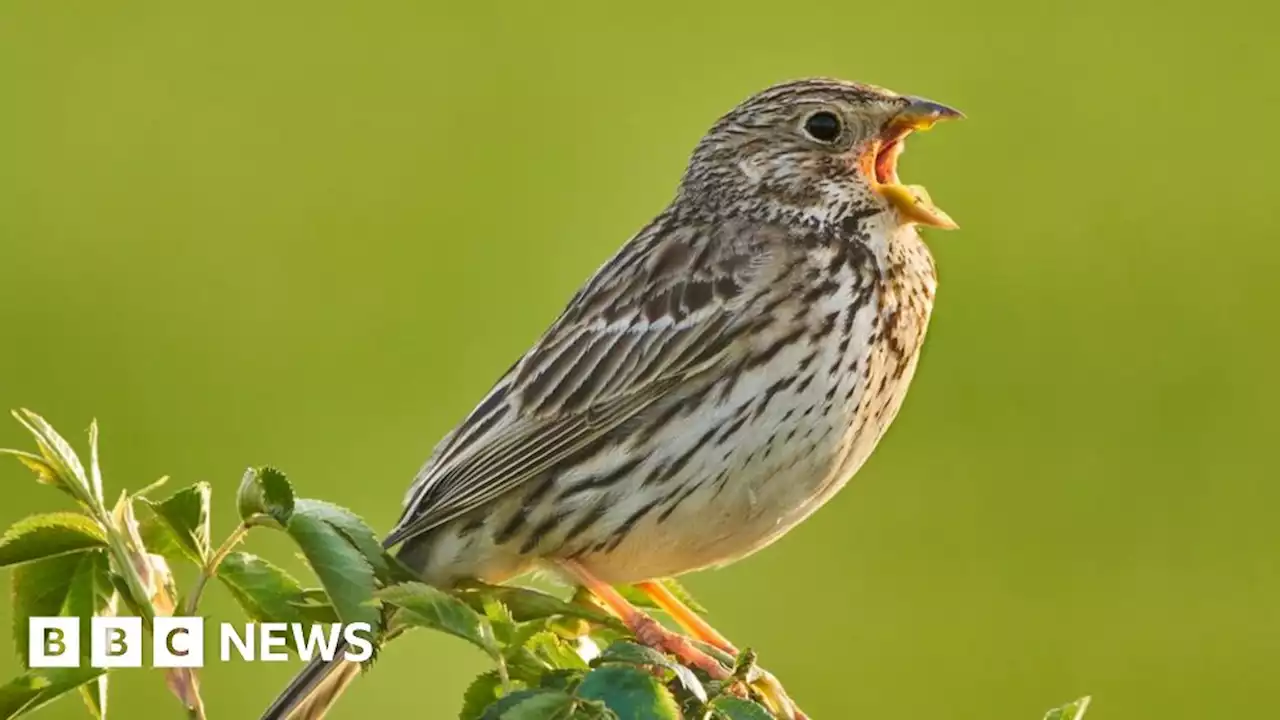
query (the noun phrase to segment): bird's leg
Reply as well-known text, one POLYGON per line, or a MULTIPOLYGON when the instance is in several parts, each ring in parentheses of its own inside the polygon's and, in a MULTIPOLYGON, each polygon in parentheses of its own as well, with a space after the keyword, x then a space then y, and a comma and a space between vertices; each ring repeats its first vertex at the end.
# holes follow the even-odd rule
POLYGON ((656 605, 664 611, 683 629, 693 638, 719 649, 732 657, 739 656, 739 650, 719 632, 686 605, 663 584, 656 581, 646 581, 637 584, 638 588, 652 599, 656 605))
MULTIPOLYGON (((734 657, 739 656, 739 650, 719 632, 685 604, 662 583, 654 581, 637 583, 638 588, 648 596, 693 638, 717 648, 734 657)), ((757 667, 760 676, 751 683, 764 698, 774 712, 792 720, 807 720, 807 716, 799 709, 786 693, 779 681, 770 673, 757 667)))
POLYGON ((675 656, 684 664, 699 668, 716 681, 730 679, 730 672, 715 659, 692 644, 684 637, 665 628, 655 620, 633 606, 609 584, 596 578, 578 563, 573 561, 560 561, 560 566, 598 599, 630 629, 641 644, 675 656))

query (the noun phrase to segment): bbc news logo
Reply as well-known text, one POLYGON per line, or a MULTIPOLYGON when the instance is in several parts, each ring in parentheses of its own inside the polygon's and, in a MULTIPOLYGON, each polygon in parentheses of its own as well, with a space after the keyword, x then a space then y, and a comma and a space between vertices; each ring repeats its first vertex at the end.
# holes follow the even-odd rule
MULTIPOLYGON (((229 622, 218 625, 218 657, 221 662, 231 662, 236 656, 245 661, 281 662, 290 660, 290 640, 302 660, 309 661, 317 656, 331 662, 338 656, 348 661, 364 662, 373 656, 372 629, 369 623, 314 625, 278 623, 249 623, 239 627, 229 622)), ((88 665, 98 668, 142 667, 144 635, 141 619, 134 617, 93 617, 90 622, 88 665)), ((165 668, 197 668, 205 665, 205 622, 200 617, 158 617, 154 619, 151 647, 151 666, 165 668)), ((82 664, 80 619, 73 617, 30 617, 29 622, 29 662, 31 667, 78 667, 82 664)))

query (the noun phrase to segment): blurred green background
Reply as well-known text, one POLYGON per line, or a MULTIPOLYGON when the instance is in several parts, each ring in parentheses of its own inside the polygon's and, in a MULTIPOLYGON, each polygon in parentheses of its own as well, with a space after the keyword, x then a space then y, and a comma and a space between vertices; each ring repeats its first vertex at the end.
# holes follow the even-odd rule
MULTIPOLYGON (((404 486, 432 447, 554 317, 578 284, 668 200, 691 147, 710 122, 747 94, 776 81, 815 73, 865 80, 959 106, 970 119, 912 140, 903 176, 925 184, 964 229, 930 236, 943 281, 923 366, 901 418, 855 483, 787 539, 735 567, 687 578, 725 633, 754 648, 815 718, 1037 718, 1049 706, 1093 692, 1091 719, 1258 717, 1272 713, 1280 650, 1280 564, 1275 461, 1278 231, 1274 208, 1277 140, 1270 128, 1280 93, 1263 71, 1280 65, 1275 8, 1244 0, 1023 2, 647 3, 621 7, 472 3, 231 2, 4 2, 0 20, 0 407, 32 407, 79 441, 92 417, 100 419, 108 483, 137 488, 161 475, 215 483, 215 526, 232 527, 232 489, 245 465, 271 462, 287 470, 302 493, 350 505, 383 531, 394 521, 404 486)), ((464 684, 487 663, 459 641, 425 634, 393 647, 332 716, 453 718, 464 684)), ((293 665, 210 666, 204 682, 211 718, 254 718, 293 671, 293 665)), ((116 675, 116 717, 177 717, 154 670, 116 675)), ((1 466, 3 524, 63 502, 14 463, 1 466)), ((283 543, 260 538, 250 546, 300 569, 283 543)), ((2 421, 0 445, 30 447, 16 423, 2 421)), ((41 712, 47 719, 82 716, 73 698, 41 712)), ((238 617, 220 587, 207 607, 222 618, 238 617)), ((0 675, 18 671, 6 653, 0 675)))

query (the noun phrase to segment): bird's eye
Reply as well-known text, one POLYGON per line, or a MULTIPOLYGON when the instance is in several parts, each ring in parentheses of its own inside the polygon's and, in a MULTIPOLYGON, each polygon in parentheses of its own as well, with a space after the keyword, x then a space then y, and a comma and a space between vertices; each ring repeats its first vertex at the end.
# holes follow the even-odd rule
POLYGON ((804 125, 805 132, 815 140, 826 143, 834 142, 840 135, 842 127, 840 119, 833 113, 826 111, 821 111, 815 113, 807 118, 804 125))

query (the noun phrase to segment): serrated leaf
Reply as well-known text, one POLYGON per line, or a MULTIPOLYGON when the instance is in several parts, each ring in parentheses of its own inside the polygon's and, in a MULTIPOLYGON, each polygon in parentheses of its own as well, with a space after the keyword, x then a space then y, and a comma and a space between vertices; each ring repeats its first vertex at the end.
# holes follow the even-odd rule
POLYGON ((652 648, 629 641, 617 641, 605 648, 595 662, 597 664, 607 662, 619 662, 637 665, 653 665, 663 667, 670 666, 674 662, 664 654, 652 648))
POLYGON ((579 699, 571 716, 572 720, 617 720, 617 715, 610 710, 602 703, 598 701, 590 701, 579 699))
POLYGON ((701 603, 697 601, 687 589, 674 578, 663 578, 657 581, 689 609, 701 615, 709 612, 701 603))
POLYGON ((103 669, 88 667, 79 668, 46 668, 31 670, 0 687, 0 720, 6 720, 24 715, 37 709, 103 674, 103 669))
POLYGON ((706 702, 708 696, 704 687, 695 674, 687 667, 673 660, 664 654, 653 649, 633 642, 622 640, 610 644, 592 664, 614 662, 641 665, 658 666, 672 671, 685 689, 702 702, 706 702))
POLYGON ((524 622, 558 616, 566 616, 585 620, 623 632, 628 632, 624 624, 615 617, 601 610, 566 601, 552 595, 532 589, 514 586, 478 585, 463 591, 461 597, 473 607, 482 610, 485 597, 491 597, 500 601, 510 610, 517 622, 524 622))
POLYGON ((716 720, 774 720, 774 716, 766 709, 757 703, 731 696, 725 695, 715 699, 709 706, 715 713, 716 720))
MULTIPOLYGON (((49 558, 19 566, 13 572, 14 635, 18 653, 25 668, 28 662, 29 618, 33 616, 64 616, 80 618, 80 648, 83 662, 87 659, 90 646, 90 618, 95 615, 109 614, 114 593, 110 578, 109 561, 104 551, 96 550, 49 558)), ((98 718, 106 717, 108 675, 104 674, 80 686, 79 692, 91 713, 98 718)))
POLYGON ((524 699, 501 714, 501 720, 567 720, 574 706, 574 698, 564 693, 556 691, 544 691, 524 699))
MULTIPOLYGON (((199 565, 200 561, 193 557, 191 552, 179 541, 167 523, 156 514, 152 513, 139 523, 139 536, 148 553, 159 555, 175 563, 195 562, 199 565)), ((145 500, 135 495, 135 500, 145 500)))
POLYGON ((509 609, 500 601, 495 598, 487 597, 483 603, 483 614, 489 621, 496 639, 500 644, 508 644, 517 633, 517 624, 509 609))
POLYGON ((80 555, 62 555, 28 563, 14 568, 11 578, 11 597, 14 610, 12 632, 15 643, 15 649, 24 667, 28 667, 28 643, 29 635, 28 618, 57 616, 61 613, 71 584, 80 563, 80 555))
POLYGON ((577 696, 586 699, 600 700, 622 720, 680 720, 681 716, 676 700, 657 678, 638 668, 620 664, 609 664, 597 668, 588 673, 577 689, 577 696))
POLYGON ((283 526, 287 526, 295 505, 295 499, 292 487, 284 473, 273 467, 251 468, 245 472, 237 494, 237 505, 241 519, 246 520, 256 515, 267 515, 283 526))
POLYGON ((292 512, 307 514, 329 523, 362 553, 379 577, 385 577, 389 571, 383 547, 373 532, 363 519, 348 509, 325 501, 310 499, 297 499, 294 504, 292 512))
POLYGON ((31 516, 20 520, 8 529, 0 540, 0 567, 8 566, 54 556, 80 552, 106 546, 106 540, 102 529, 89 517, 76 513, 60 512, 31 516))
POLYGON ((34 436, 41 454, 52 469, 58 474, 58 485, 83 502, 91 502, 92 494, 83 466, 69 443, 46 421, 40 416, 28 410, 23 409, 13 413, 14 417, 34 436))
POLYGON ((577 669, 584 670, 588 669, 588 664, 566 642, 553 632, 543 631, 532 636, 523 645, 537 657, 548 663, 551 667, 559 669, 577 669))
POLYGON ((324 521, 305 514, 292 514, 285 529, 299 547, 321 583, 340 619, 345 623, 366 622, 377 632, 380 626, 381 612, 371 601, 374 597, 375 577, 373 569, 360 553, 336 530, 324 521))
POLYGON ((323 590, 304 590, 302 599, 290 603, 299 610, 307 623, 336 623, 341 621, 323 590))
POLYGON ((1050 711, 1044 716, 1044 720, 1081 720, 1083 719, 1091 701, 1091 697, 1087 696, 1068 704, 1050 711))
POLYGON ((548 718, 559 720, 568 717, 567 709, 572 708, 574 698, 562 692, 552 690, 530 689, 509 693, 487 708, 481 717, 481 720, 544 720, 548 718), (536 711, 544 711, 548 707, 553 710, 558 707, 565 709, 558 715, 535 715, 527 714, 536 711), (527 703, 530 703, 520 711, 526 714, 512 714, 527 703))
POLYGON ((88 619, 96 615, 103 615, 109 607, 115 591, 110 578, 110 564, 107 553, 100 551, 77 554, 78 562, 71 576, 63 603, 58 615, 81 618, 82 648, 88 648, 90 637, 88 619))
POLYGON ((507 668, 509 677, 531 687, 541 685, 541 679, 545 677, 547 673, 553 670, 546 662, 537 657, 525 647, 507 648, 502 658, 507 668))
POLYGON ((487 708, 497 701, 502 691, 502 685, 500 677, 497 671, 489 671, 475 678, 464 692, 463 699, 463 705, 459 713, 459 720, 480 720, 487 708))
POLYGON ((439 630, 468 641, 487 652, 495 652, 484 632, 485 619, 468 605, 446 592, 422 583, 402 583, 385 588, 376 594, 379 598, 402 609, 402 617, 408 624, 439 630))
MULTIPOLYGON (((210 533, 210 514, 209 510, 211 489, 208 483, 200 482, 177 492, 164 501, 156 502, 143 498, 136 498, 147 505, 164 526, 189 560, 202 566, 208 559, 211 552, 210 533)), ((147 547, 158 554, 165 554, 156 549, 147 547)))
POLYGON ((302 605, 308 604, 308 599, 297 580, 280 568, 256 555, 237 551, 228 554, 217 569, 217 577, 228 589, 251 619, 258 622, 279 622, 292 623, 305 621, 302 605))
POLYGON ((546 671, 540 678, 539 687, 545 689, 553 689, 572 694, 586 673, 581 670, 558 669, 546 671))

